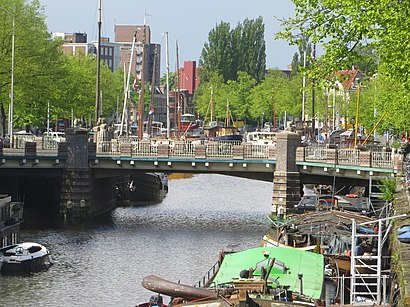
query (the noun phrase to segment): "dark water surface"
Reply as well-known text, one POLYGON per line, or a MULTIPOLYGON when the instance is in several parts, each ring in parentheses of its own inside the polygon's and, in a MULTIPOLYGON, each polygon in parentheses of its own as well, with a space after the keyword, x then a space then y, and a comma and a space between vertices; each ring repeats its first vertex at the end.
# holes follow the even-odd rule
POLYGON ((196 175, 191 178, 174 180, 169 180, 170 191, 162 203, 148 206, 118 208, 108 215, 97 220, 79 225, 54 226, 50 221, 43 221, 35 226, 26 221, 22 231, 22 241, 33 241, 43 244, 50 250, 55 263, 48 271, 32 274, 28 276, 0 276, 0 306, 134 306, 139 303, 147 301, 153 293, 143 288, 141 282, 144 276, 154 274, 166 279, 192 285, 198 281, 216 261, 219 251, 230 245, 240 244, 235 250, 258 246, 269 225, 267 216, 270 211, 272 187, 272 183, 218 175, 196 175))

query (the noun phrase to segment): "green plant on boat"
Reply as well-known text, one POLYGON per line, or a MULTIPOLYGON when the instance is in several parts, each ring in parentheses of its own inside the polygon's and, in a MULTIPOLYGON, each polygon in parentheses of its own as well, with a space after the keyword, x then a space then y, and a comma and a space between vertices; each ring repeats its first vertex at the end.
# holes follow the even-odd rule
POLYGON ((382 194, 380 197, 382 199, 389 202, 393 201, 395 196, 395 192, 397 187, 397 179, 395 178, 384 178, 386 179, 381 179, 381 182, 382 184, 378 186, 382 194))

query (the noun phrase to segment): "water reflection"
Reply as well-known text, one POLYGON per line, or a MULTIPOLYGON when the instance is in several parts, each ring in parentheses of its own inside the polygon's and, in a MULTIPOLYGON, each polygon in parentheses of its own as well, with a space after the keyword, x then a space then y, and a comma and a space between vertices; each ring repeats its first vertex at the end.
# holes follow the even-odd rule
POLYGON ((0 284, 2 303, 6 306, 131 306, 147 300, 152 293, 140 286, 143 277, 150 274, 158 275, 164 278, 188 284, 195 284, 215 262, 219 251, 229 245, 240 244, 238 248, 242 249, 258 245, 269 224, 267 216, 270 210, 272 183, 218 175, 196 175, 189 179, 171 180, 169 193, 162 203, 150 206, 118 208, 111 213, 89 222, 72 225, 64 225, 47 220, 25 222, 22 236, 24 241, 34 241, 49 247, 55 263, 48 271, 30 275, 29 277, 7 276, 0 277, 0 284))

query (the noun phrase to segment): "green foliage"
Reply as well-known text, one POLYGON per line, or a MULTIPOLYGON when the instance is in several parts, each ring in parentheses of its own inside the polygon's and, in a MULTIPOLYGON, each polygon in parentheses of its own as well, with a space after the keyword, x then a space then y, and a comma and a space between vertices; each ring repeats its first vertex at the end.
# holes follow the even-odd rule
MULTIPOLYGON (((176 89, 177 85, 176 84, 176 73, 174 72, 169 72, 169 89, 171 90, 176 89)), ((165 87, 166 85, 166 74, 164 74, 160 79, 160 84, 165 87)))
POLYGON ((0 98, 3 114, 8 112, 9 97, 11 80, 12 38, 13 20, 12 15, 15 19, 15 25, 14 88, 14 119, 15 127, 21 126, 29 122, 38 125, 41 112, 47 113, 47 101, 54 90, 54 82, 63 74, 60 66, 62 59, 58 42, 52 41, 44 21, 45 17, 39 1, 6 0, 1 2, 0 17, 0 98))
MULTIPOLYGON (((74 56, 66 57, 64 64, 65 76, 60 81, 59 87, 55 92, 56 95, 55 100, 51 101, 51 113, 53 117, 70 117, 72 109, 75 117, 79 118, 83 118, 87 120, 94 118, 95 108, 95 103, 96 71, 97 65, 95 57, 90 55, 83 55, 79 56, 74 56)), ((122 82, 122 76, 118 73, 114 75, 102 61, 101 65, 100 76, 101 91, 103 112, 104 115, 111 115, 115 113, 116 104, 119 97, 123 98, 122 82)))
MULTIPOLYGON (((94 56, 66 57, 61 50, 61 41, 52 39, 45 23, 45 17, 43 8, 38 0, 3 0, 0 6, 0 118, 6 119, 10 101, 9 97, 11 81, 11 74, 13 15, 15 19, 14 103, 14 129, 29 124, 41 127, 45 125, 47 114, 47 103, 50 102, 52 120, 60 117, 71 118, 72 111, 77 118, 89 119, 94 118, 96 77, 96 61, 94 56)), ((123 98, 122 82, 122 73, 114 74, 102 63, 101 72, 101 85, 104 116, 113 114, 118 97, 123 98)), ((0 134, 5 133, 5 119, 2 124, 3 129, 0 134)))
MULTIPOLYGON (((387 113, 377 128, 378 132, 388 131, 392 132, 397 131, 406 131, 410 126, 410 119, 407 113, 402 111, 410 108, 409 92, 399 84, 396 83, 382 73, 379 76, 366 80, 363 85, 361 90, 359 111, 359 121, 360 125, 364 126, 368 131, 372 129, 384 113, 387 113)), ((352 96, 352 101, 356 102, 357 93, 352 96)))
POLYGON ((375 122, 386 111, 387 115, 380 125, 380 129, 400 129, 401 131, 409 129, 409 123, 404 110, 408 109, 410 102, 409 94, 410 88, 410 64, 408 57, 410 46, 404 38, 410 35, 408 1, 365 1, 345 0, 341 2, 334 0, 317 0, 313 1, 299 0, 293 0, 295 7, 295 17, 287 19, 282 21, 283 30, 276 37, 287 39, 290 43, 299 45, 303 40, 308 39, 313 43, 320 43, 326 52, 309 68, 311 76, 323 81, 328 76, 341 69, 350 69, 352 65, 356 65, 369 76, 376 72, 378 73, 377 83, 367 84, 369 95, 364 93, 368 90, 363 89, 363 100, 361 97, 361 117, 367 126, 373 126, 375 122), (373 117, 373 108, 379 112, 378 116, 373 117), (366 109, 365 105, 373 107, 366 109))
POLYGON ((264 26, 262 16, 255 20, 250 20, 246 19, 242 24, 239 23, 236 28, 231 30, 230 23, 222 22, 209 32, 208 36, 208 40, 203 47, 199 64, 202 68, 201 80, 209 81, 211 73, 219 73, 223 78, 224 82, 231 80, 236 80, 239 72, 242 71, 247 73, 258 82, 264 79, 266 64, 266 45, 264 39, 264 26))
POLYGON ((378 71, 379 58, 373 46, 370 43, 369 45, 356 47, 355 53, 356 57, 347 62, 347 67, 355 67, 359 70, 366 73, 366 75, 371 76, 378 71))
POLYGON ((301 110, 301 101, 302 101, 300 89, 301 85, 301 77, 289 79, 280 70, 269 70, 268 74, 263 82, 256 86, 251 90, 249 100, 251 101, 250 112, 251 118, 258 119, 262 116, 267 120, 273 121, 274 113, 277 120, 283 117, 286 113, 295 117, 299 117, 301 110))
POLYGON ((393 201, 395 197, 395 193, 397 186, 397 179, 393 178, 390 179, 388 178, 381 180, 382 185, 379 185, 378 187, 382 193, 381 197, 380 198, 384 200, 389 202, 393 201))
POLYGON ((228 81, 228 83, 224 83, 222 76, 216 73, 211 73, 209 82, 201 82, 199 89, 196 91, 194 99, 198 112, 203 115, 206 120, 211 120, 210 108, 211 94, 211 88, 213 92, 213 101, 214 109, 213 120, 217 119, 221 121, 225 121, 227 105, 228 103, 229 105, 233 119, 240 119, 247 118, 249 105, 247 102, 247 97, 249 92, 257 82, 247 74, 243 72, 238 72, 238 81, 228 81))
POLYGON ((292 72, 292 76, 294 76, 298 74, 302 71, 303 71, 305 66, 307 67, 311 64, 312 60, 311 58, 312 54, 312 46, 305 41, 302 41, 298 48, 298 53, 295 53, 292 60, 291 67, 292 72))
POLYGON ((259 83, 247 73, 239 71, 237 80, 224 83, 222 75, 215 73, 211 73, 208 82, 201 82, 199 88, 195 94, 194 100, 197 110, 207 121, 210 120, 210 112, 211 88, 213 92, 214 117, 213 120, 217 119, 221 120, 225 119, 226 109, 227 102, 229 104, 233 118, 234 119, 259 121, 262 117, 267 121, 273 121, 274 105, 276 102, 276 120, 284 116, 285 112, 291 116, 300 117, 301 109, 302 94, 300 90, 301 84, 301 76, 290 79, 280 70, 269 70, 267 75, 263 81, 259 83))

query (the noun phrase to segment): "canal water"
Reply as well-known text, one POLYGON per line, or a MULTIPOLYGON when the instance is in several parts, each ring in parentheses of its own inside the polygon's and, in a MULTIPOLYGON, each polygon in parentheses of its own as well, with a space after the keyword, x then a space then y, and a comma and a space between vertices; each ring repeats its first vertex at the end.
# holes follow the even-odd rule
POLYGON ((33 241, 44 245, 50 250, 55 263, 48 271, 31 274, 27 276, 0 276, 0 306, 132 306, 147 301, 153 293, 140 286, 143 277, 152 274, 177 282, 192 285, 199 281, 216 261, 220 250, 240 250, 260 245, 261 239, 269 227, 268 216, 271 204, 272 183, 212 174, 202 174, 183 179, 174 179, 169 181, 169 193, 162 203, 139 207, 121 207, 106 215, 90 222, 73 225, 58 225, 51 220, 25 221, 22 233, 22 241, 33 241))

